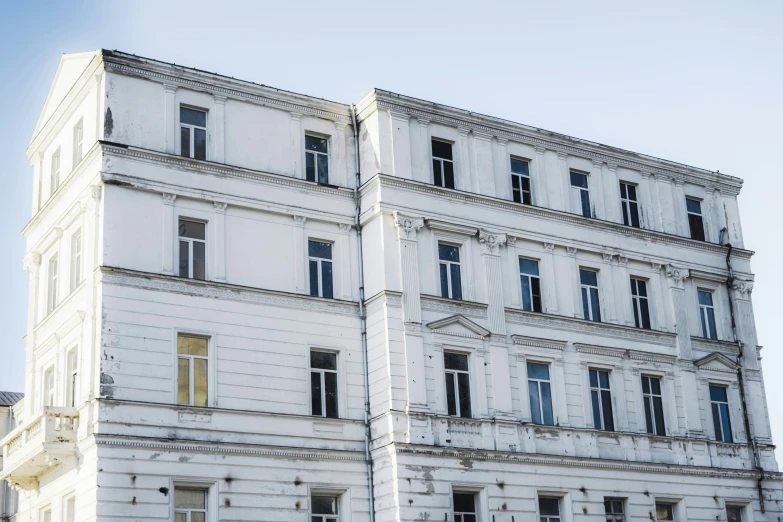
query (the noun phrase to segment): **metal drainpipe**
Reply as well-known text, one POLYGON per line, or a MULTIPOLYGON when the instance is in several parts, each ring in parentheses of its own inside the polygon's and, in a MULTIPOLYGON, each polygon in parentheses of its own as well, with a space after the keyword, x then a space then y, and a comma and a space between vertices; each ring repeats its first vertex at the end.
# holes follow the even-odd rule
MULTIPOLYGON (((730 243, 726 243, 727 248, 726 263, 729 274, 727 281, 732 332, 739 351, 737 359, 738 370, 737 368, 738 383, 740 390, 744 424, 749 444, 752 450, 754 461, 754 465, 759 474, 757 482, 761 513, 765 513, 765 506, 763 494, 763 481, 765 477, 763 468, 761 464, 757 443, 752 434, 748 411, 744 382, 743 366, 741 361, 744 355, 743 344, 738 337, 737 333, 733 299, 731 291, 734 277, 730 259, 733 247, 730 243)), ((721 237, 728 232, 725 226, 721 231, 721 237)))
POLYGON ((366 319, 364 285, 362 237, 362 227, 360 223, 361 201, 359 190, 361 180, 359 150, 358 130, 355 107, 352 103, 350 107, 353 129, 355 155, 354 153, 356 177, 354 192, 355 207, 354 226, 357 232, 357 253, 358 261, 360 332, 362 348, 365 403, 365 458, 367 466, 369 497, 368 495, 370 522, 375 522, 374 503, 373 464, 370 449, 370 421, 371 415, 370 408, 369 375, 366 319))

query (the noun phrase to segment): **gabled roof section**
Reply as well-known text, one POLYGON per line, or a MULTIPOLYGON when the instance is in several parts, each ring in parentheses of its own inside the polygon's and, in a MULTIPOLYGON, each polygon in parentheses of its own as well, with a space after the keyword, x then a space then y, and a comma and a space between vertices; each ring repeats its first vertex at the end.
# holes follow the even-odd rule
POLYGON ((92 51, 92 52, 64 54, 62 57, 34 131, 32 140, 38 135, 42 128, 51 117, 89 65, 96 57, 100 55, 100 51, 92 51))
POLYGON ((23 393, 12 392, 8 392, 0 391, 0 407, 7 407, 12 406, 22 399, 24 397, 23 393))
POLYGON ((427 324, 426 326, 433 330, 443 330, 441 333, 460 336, 479 337, 485 337, 490 335, 490 331, 461 315, 457 314, 427 324))
POLYGON ((703 369, 708 370, 727 372, 735 373, 739 367, 732 359, 718 352, 714 352, 698 360, 694 361, 694 365, 703 369))

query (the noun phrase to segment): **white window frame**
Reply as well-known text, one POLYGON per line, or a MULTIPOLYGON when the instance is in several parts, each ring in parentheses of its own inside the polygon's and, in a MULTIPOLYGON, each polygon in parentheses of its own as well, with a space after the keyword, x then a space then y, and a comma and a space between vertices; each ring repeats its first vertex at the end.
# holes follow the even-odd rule
POLYGON ((47 522, 47 518, 46 516, 48 512, 48 522, 53 522, 52 508, 51 504, 39 509, 39 518, 40 522, 47 522))
POLYGON ((435 182, 434 176, 433 161, 439 161, 441 169, 441 185, 434 185, 443 188, 447 188, 445 181, 445 175, 444 162, 451 162, 454 175, 454 185, 453 189, 457 189, 457 176, 456 163, 454 159, 455 155, 455 143, 445 139, 433 137, 429 137, 430 161, 431 178, 433 183, 435 182), (451 147, 452 155, 452 160, 435 156, 432 147, 432 142, 435 141, 449 145, 451 147))
POLYGON ((177 109, 177 116, 179 127, 176 140, 179 151, 179 155, 182 157, 187 157, 191 159, 195 159, 195 129, 200 129, 205 131, 205 157, 203 161, 209 160, 209 134, 208 130, 209 122, 209 111, 203 108, 180 103, 177 109), (205 115, 205 126, 203 127, 191 124, 181 122, 181 110, 183 108, 194 111, 203 112, 205 115), (182 156, 181 143, 181 130, 183 126, 189 129, 189 148, 190 156, 182 156))
POLYGON ((702 229, 702 234, 704 237, 704 241, 708 242, 706 217, 704 213, 704 209, 703 206, 705 202, 703 198, 692 196, 687 196, 686 194, 685 200, 686 218, 686 222, 688 229, 688 237, 693 239, 691 230, 690 229, 690 221, 689 216, 692 215, 701 217, 702 229), (692 212, 688 210, 687 200, 690 200, 698 202, 700 211, 699 213, 692 212))
POLYGON ((67 406, 72 407, 77 406, 78 391, 79 355, 78 347, 75 347, 67 352, 66 359, 68 378, 66 384, 66 396, 67 406))
POLYGON ((630 279, 637 281, 637 295, 634 295, 633 290, 631 291, 632 303, 631 311, 633 316, 633 302, 636 303, 637 316, 634 317, 634 326, 638 320, 638 329, 644 329, 643 318, 641 311, 641 301, 643 300, 646 302, 649 321, 649 329, 653 329, 653 311, 650 304, 650 291, 651 287, 650 280, 648 279, 632 275, 630 275, 630 279), (638 283, 641 282, 645 284, 645 288, 647 292, 647 296, 641 296, 638 292, 638 283))
POLYGON ((640 417, 642 421, 641 426, 647 436, 669 436, 670 420, 667 415, 667 404, 665 398, 665 388, 666 382, 665 377, 659 374, 648 372, 642 370, 639 374, 639 387, 642 399, 642 408, 640 412, 640 417), (654 403, 652 399, 659 396, 661 400, 662 414, 664 422, 664 435, 657 434, 657 427, 655 421, 654 403), (658 379, 660 387, 660 395, 653 394, 651 386, 649 394, 643 391, 642 378, 658 379), (650 401, 652 428, 652 433, 647 431, 646 417, 644 407, 645 401, 650 401))
POLYGON ((83 279, 83 238, 82 229, 78 228, 71 236, 71 252, 70 267, 71 275, 70 288, 71 292, 75 290, 81 283, 83 279))
POLYGON ((518 181, 520 189, 520 204, 524 204, 524 193, 522 181, 522 177, 528 180, 530 201, 529 205, 534 206, 535 202, 533 198, 533 188, 532 177, 530 173, 531 165, 532 163, 530 159, 512 155, 510 155, 508 164, 511 177, 511 185, 510 189, 512 197, 511 198, 513 202, 513 178, 516 177, 520 178, 518 181), (527 163, 528 167, 528 175, 514 172, 511 167, 511 160, 514 160, 527 163))
POLYGON ((446 411, 448 415, 448 388, 446 382, 450 377, 453 381, 455 394, 456 418, 475 418, 474 404, 473 381, 471 377, 471 354, 466 352, 456 350, 446 349, 443 351, 444 385, 444 392, 446 400, 446 411), (468 387, 470 391, 470 402, 469 406, 471 415, 467 417, 460 416, 461 406, 459 398, 459 374, 464 374, 468 376, 468 387), (445 353, 449 353, 466 357, 468 365, 468 370, 463 370, 447 369, 445 366, 445 353))
POLYGON ((177 406, 186 407, 194 407, 194 390, 195 386, 194 375, 194 359, 206 360, 207 364, 207 408, 212 405, 213 384, 212 380, 213 366, 213 339, 211 335, 190 331, 177 331, 175 335, 174 351, 175 359, 174 371, 175 373, 174 402, 177 406), (180 336, 185 337, 192 337, 206 339, 207 343, 207 356, 197 356, 178 353, 178 340, 180 336), (180 359, 187 359, 189 367, 189 377, 188 404, 180 404, 178 393, 179 388, 178 375, 178 364, 180 359))
POLYGON ((560 522, 572 522, 571 509, 571 499, 569 493, 559 490, 537 490, 535 498, 535 521, 540 521, 541 519, 539 500, 541 498, 550 498, 557 499, 558 501, 559 516, 560 522))
MULTIPOLYGON (((204 262, 204 280, 208 281, 209 258, 208 243, 207 239, 209 236, 209 222, 202 219, 193 218, 182 216, 177 216, 176 224, 177 228, 177 241, 175 250, 179 258, 179 244, 184 241, 188 243, 188 278, 193 280, 194 254, 193 243, 203 243, 205 255, 204 262), (203 240, 193 238, 185 237, 179 235, 179 227, 180 221, 187 221, 195 223, 202 223, 205 227, 205 239, 203 240)), ((179 275, 179 259, 177 259, 176 270, 177 275, 179 275)))
POLYGON ((337 519, 331 519, 340 522, 351 522, 351 488, 337 487, 327 484, 323 484, 310 487, 308 493, 308 522, 311 521, 313 516, 320 516, 317 514, 313 514, 312 496, 325 496, 336 497, 337 501, 337 519))
POLYGON ((51 159, 50 170, 50 198, 56 192, 60 185, 61 161, 61 149, 59 146, 52 155, 51 159))
POLYGON ((624 198, 622 195, 622 191, 620 191, 621 211, 623 221, 625 221, 625 217, 626 207, 628 210, 628 226, 635 228, 642 228, 642 223, 639 200, 638 199, 640 189, 639 185, 631 182, 620 180, 620 185, 626 185, 626 194, 628 194, 628 187, 631 186, 635 188, 637 199, 633 200, 629 196, 624 198), (634 227, 632 218, 631 209, 632 204, 636 206, 637 219, 639 223, 638 227, 634 227))
POLYGON ((474 495, 475 510, 476 522, 484 522, 492 519, 488 516, 487 509, 488 502, 487 493, 484 487, 480 484, 468 483, 452 483, 449 494, 449 510, 452 516, 449 520, 454 520, 455 508, 453 494, 470 494, 474 495))
POLYGON ((574 206, 573 212, 583 217, 593 217, 593 205, 594 203, 590 193, 590 186, 592 185, 589 173, 573 169, 568 169, 568 184, 570 188, 571 202, 572 206, 574 206), (571 183, 571 175, 572 173, 586 177, 587 184, 587 188, 577 187, 571 183), (585 216, 585 213, 582 202, 582 192, 587 192, 589 207, 587 211, 588 216, 585 216))
MULTIPOLYGON (((713 432, 714 430, 714 411, 712 407, 713 404, 725 404, 728 417, 730 441, 725 441, 722 436, 719 440, 717 433, 713 433, 715 441, 719 443, 729 444, 735 442, 736 438, 733 432, 734 430, 734 424, 731 413, 732 409, 731 392, 731 385, 723 382, 708 380, 707 385, 707 393, 709 398, 710 408, 710 417, 713 421, 713 432), (711 387, 725 388, 726 398, 725 402, 713 400, 710 390, 711 387)), ((720 412, 720 408, 718 408, 719 416, 718 420, 721 427, 721 435, 724 435, 723 432, 722 414, 720 412)))
POLYGON ((335 265, 336 246, 335 242, 331 240, 326 240, 313 237, 307 237, 307 256, 308 278, 307 277, 308 294, 313 289, 309 288, 310 285, 310 262, 315 261, 317 264, 318 286, 318 293, 317 297, 324 297, 323 288, 323 266, 322 262, 325 261, 332 263, 332 298, 336 298, 337 294, 336 281, 336 263, 335 265), (317 242, 330 245, 332 257, 329 259, 311 256, 309 253, 309 246, 310 242, 317 242))
POLYGON ((76 499, 75 494, 73 492, 63 497, 63 514, 62 518, 63 522, 75 522, 76 506, 76 499), (72 508, 74 509, 69 514, 70 503, 73 502, 72 508))
POLYGON ((309 414, 317 417, 330 418, 326 416, 326 401, 325 378, 325 373, 334 373, 336 377, 337 407, 337 418, 343 418, 342 409, 344 396, 341 389, 342 382, 341 375, 341 365, 342 363, 340 351, 317 347, 310 347, 307 355, 308 365, 308 394, 309 402, 308 407, 312 410, 312 386, 310 380, 312 373, 319 373, 321 386, 321 415, 315 415, 311 410, 309 414), (336 370, 331 370, 319 368, 313 368, 310 361, 312 352, 319 352, 331 354, 335 356, 336 370))
POLYGON ((553 361, 547 360, 543 360, 532 358, 526 358, 524 363, 525 369, 525 390, 528 397, 528 406, 530 410, 531 422, 533 422, 532 406, 529 395, 529 382, 535 382, 537 387, 539 402, 539 413, 542 423, 536 425, 543 426, 549 426, 544 421, 544 415, 541 388, 541 383, 549 383, 550 391, 550 397, 553 422, 552 426, 557 425, 558 421, 556 405, 557 399, 555 395, 556 392, 554 387, 553 376, 554 366, 553 361), (526 367, 529 363, 534 364, 544 365, 548 367, 549 379, 547 380, 530 377, 526 367))
POLYGON ((697 284, 696 287, 696 294, 697 304, 699 308, 699 314, 698 318, 699 324, 699 331, 702 337, 709 340, 719 340, 720 338, 718 330, 718 316, 716 304, 716 292, 714 288, 702 286, 697 284), (710 326, 706 316, 708 309, 712 309, 715 326, 715 332, 704 331, 702 328, 702 317, 704 317, 704 327, 709 330, 710 326), (704 305, 699 302, 698 295, 699 292, 709 293, 711 297, 712 305, 704 305), (708 333, 714 333, 715 337, 710 337, 708 333))
POLYGON ((660 497, 654 496, 652 499, 652 505, 655 522, 658 522, 657 515, 657 504, 668 504, 672 505, 673 516, 674 522, 686 522, 685 515, 686 509, 683 498, 665 497, 660 497))
POLYGON ((54 407, 56 399, 55 374, 56 375, 54 366, 53 364, 46 367, 42 370, 42 405, 45 407, 54 407))
POLYGON ((73 169, 76 168, 83 158, 83 130, 84 132, 83 118, 80 118, 73 129, 73 169))
POLYGON ((463 266, 462 262, 464 253, 462 249, 462 245, 454 242, 438 240, 437 245, 436 254, 438 261, 437 279, 439 287, 439 293, 438 295, 442 297, 442 288, 440 278, 440 265, 447 265, 447 281, 448 299, 455 299, 452 284, 451 270, 452 265, 459 267, 460 277, 460 300, 465 300, 465 294, 464 290, 465 286, 464 281, 463 266), (439 254, 439 247, 441 244, 448 246, 457 248, 460 260, 459 262, 455 262, 446 260, 441 260, 439 254))
POLYGON ((314 183, 319 183, 318 168, 318 160, 319 156, 326 156, 327 162, 327 184, 331 184, 332 167, 331 163, 332 141, 330 136, 306 130, 302 144, 305 154, 304 164, 302 169, 305 180, 307 175, 306 168, 307 154, 310 154, 314 155, 315 175, 314 183), (327 152, 325 153, 307 149, 306 144, 306 139, 308 136, 317 139, 326 141, 327 152))
POLYGON ((48 259, 47 280, 47 298, 46 309, 48 315, 50 313, 56 308, 59 303, 58 293, 59 277, 59 256, 56 252, 48 259))
POLYGON ((206 508, 205 522, 217 522, 217 508, 218 506, 217 489, 215 482, 209 481, 194 480, 183 477, 181 478, 175 478, 171 479, 169 489, 170 493, 169 497, 170 521, 175 522, 175 515, 178 510, 175 507, 175 492, 177 488, 184 489, 197 489, 204 490, 206 502, 205 504, 206 508))
POLYGON ((522 277, 526 277, 530 279, 529 285, 530 291, 529 299, 530 299, 532 309, 531 312, 535 312, 533 297, 532 279, 538 279, 539 291, 540 310, 536 313, 545 313, 544 300, 544 292, 542 278, 542 260, 524 256, 518 256, 516 259, 516 271, 518 274, 518 284, 520 292, 520 308, 524 310, 524 293, 522 288, 521 279, 522 277), (519 263, 522 259, 535 262, 537 264, 539 275, 537 276, 522 272, 519 263))
POLYGON ((620 502, 622 506, 622 513, 619 514, 615 513, 606 513, 606 510, 604 509, 605 518, 606 522, 625 522, 627 518, 627 498, 613 497, 604 497, 604 503, 609 502, 620 502))
POLYGON ((725 519, 728 520, 726 509, 731 507, 739 509, 741 513, 741 522, 754 522, 754 515, 752 507, 747 499, 739 498, 727 498, 723 500, 723 508, 725 519))
POLYGON ((596 391, 598 394, 599 419, 600 417, 602 426, 594 426, 595 429, 604 431, 618 431, 617 421, 615 413, 615 396, 612 392, 613 371, 604 367, 593 366, 588 366, 588 381, 590 392, 590 402, 592 411, 592 392, 596 391), (609 430, 606 427, 606 420, 601 393, 603 391, 609 391, 610 403, 612 406, 612 410, 610 413, 613 429, 609 430), (597 387, 591 385, 589 373, 591 371, 602 372, 607 373, 607 380, 609 384, 609 388, 602 388, 600 384, 600 377, 597 375, 597 387))
MULTIPOLYGON (((600 308, 601 295, 599 283, 600 271, 589 267, 580 266, 578 275, 580 287, 579 294, 579 301, 584 309, 584 302, 582 298, 582 290, 587 289, 588 304, 589 310, 589 321, 598 322, 602 322, 603 318, 600 308), (594 286, 581 283, 581 271, 586 271, 595 273, 596 277, 596 285, 594 286), (589 290, 595 288, 598 295, 598 302, 597 304, 593 302, 592 295, 589 290), (596 309, 599 317, 599 321, 595 321, 596 309)), ((587 310, 583 310, 582 319, 584 319, 584 312, 587 310)))

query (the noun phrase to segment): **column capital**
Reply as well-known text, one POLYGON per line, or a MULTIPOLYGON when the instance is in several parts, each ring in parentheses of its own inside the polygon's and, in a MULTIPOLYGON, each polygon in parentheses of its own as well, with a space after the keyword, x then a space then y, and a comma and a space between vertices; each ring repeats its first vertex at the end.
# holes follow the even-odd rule
POLYGON ((32 274, 38 271, 41 263, 41 256, 40 252, 36 251, 29 251, 23 259, 24 270, 29 273, 32 274))
POLYGON ((224 202, 214 201, 213 200, 213 205, 216 212, 221 213, 225 213, 228 204, 224 202))
POLYGON ((606 162, 608 170, 613 172, 617 170, 618 166, 618 164, 614 163, 606 162))
POLYGON ((540 146, 535 146, 534 149, 536 153, 536 154, 543 155, 546 151, 547 150, 546 147, 540 146))
POLYGON ((175 93, 178 88, 178 86, 169 84, 164 84, 164 89, 165 93, 170 94, 171 94, 175 93))
POLYGON ((577 248, 573 247, 566 247, 566 251, 567 255, 571 257, 575 257, 577 252, 577 248))
POLYGON ((482 255, 499 255, 500 247, 505 246, 507 242, 507 238, 506 234, 493 233, 481 228, 479 231, 479 240, 480 242, 482 255))
POLYGON ((467 137, 471 130, 470 128, 462 126, 461 126, 456 129, 461 137, 467 137))
POLYGON ((420 217, 412 217, 401 214, 398 212, 394 212, 394 223, 398 230, 398 238, 407 240, 416 241, 418 230, 424 226, 424 219, 420 217))
POLYGON ((602 262, 606 264, 611 264, 612 259, 614 255, 615 254, 604 252, 601 254, 602 258, 602 262))
POLYGON ((427 128, 430 122, 430 120, 425 118, 416 118, 417 120, 418 125, 423 128, 427 128))
POLYGON ((731 282, 731 289, 733 292, 735 299, 740 300, 749 300, 753 289, 754 283, 753 281, 742 280, 734 278, 731 282))
POLYGON ((662 267, 663 266, 659 263, 651 262, 651 268, 655 273, 659 273, 662 267))
POLYGON ((543 245, 544 250, 548 253, 552 253, 554 249, 555 245, 554 243, 548 243, 544 242, 543 245))
POLYGON ((387 111, 391 119, 407 123, 410 119, 409 115, 405 113, 391 110, 387 111))
POLYGON ((296 121, 302 120, 301 119, 303 115, 302 113, 294 111, 289 111, 289 114, 291 118, 291 120, 296 121))
POLYGON ((626 268, 627 268, 628 261, 628 257, 622 254, 618 254, 618 262, 621 267, 626 268))
POLYGON ((564 161, 566 160, 569 154, 567 152, 563 151, 556 151, 557 155, 559 160, 564 161))
POLYGON ((690 277, 689 270, 676 267, 676 266, 670 264, 666 266, 666 275, 670 282, 670 286, 673 288, 683 289, 685 280, 690 277))
POLYGON ((676 178, 672 178, 672 180, 677 187, 679 188, 684 186, 684 180, 676 178))
POLYGON ((507 235, 506 238, 507 240, 506 245, 509 247, 515 247, 517 239, 517 237, 509 235, 507 235))
POLYGON ((652 175, 651 172, 647 171, 640 171, 640 176, 645 180, 649 180, 650 176, 652 175))
POLYGON ((169 205, 173 205, 174 201, 176 200, 177 196, 176 194, 168 193, 161 193, 161 194, 164 204, 169 205))
POLYGON ((597 168, 601 168, 604 162, 602 159, 594 158, 592 160, 592 165, 597 168))
POLYGON ((509 140, 508 138, 501 136, 497 136, 496 134, 495 138, 500 146, 506 146, 509 140))
POLYGON ((491 142, 492 138, 493 137, 491 133, 489 133, 481 131, 475 131, 474 129, 473 133, 474 139, 490 142, 491 142))
POLYGON ((345 224, 341 223, 337 225, 340 232, 340 233, 344 234, 348 234, 352 228, 352 224, 345 224))
POLYGON ((214 99, 215 103, 220 104, 225 104, 226 99, 227 101, 227 96, 220 94, 213 94, 214 99))
POLYGON ((347 127, 347 123, 344 122, 339 120, 334 120, 333 123, 334 127, 339 131, 343 130, 347 127))
POLYGON ((294 215, 292 216, 295 226, 303 227, 305 222, 307 218, 304 216, 294 215))

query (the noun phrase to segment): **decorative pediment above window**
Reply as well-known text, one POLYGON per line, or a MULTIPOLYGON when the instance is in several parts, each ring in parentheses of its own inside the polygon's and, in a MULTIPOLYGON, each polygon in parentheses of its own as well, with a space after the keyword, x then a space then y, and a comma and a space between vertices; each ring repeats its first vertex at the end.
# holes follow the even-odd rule
POLYGON ((474 338, 483 338, 490 335, 490 331, 461 315, 457 314, 427 324, 427 327, 436 333, 461 337, 474 338))
POLYGON ((735 373, 739 367, 732 359, 718 352, 714 352, 698 360, 694 361, 694 365, 703 370, 717 371, 720 372, 735 373))

